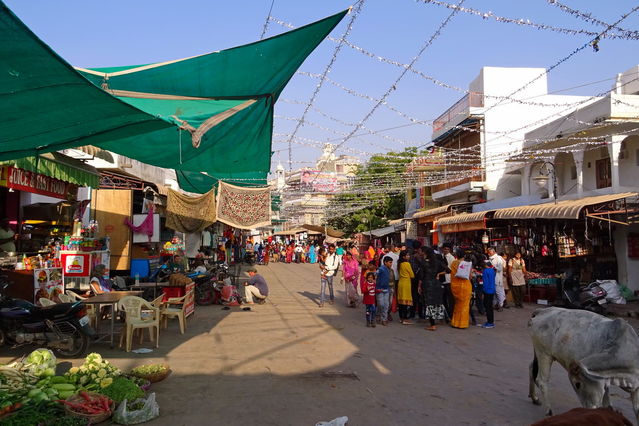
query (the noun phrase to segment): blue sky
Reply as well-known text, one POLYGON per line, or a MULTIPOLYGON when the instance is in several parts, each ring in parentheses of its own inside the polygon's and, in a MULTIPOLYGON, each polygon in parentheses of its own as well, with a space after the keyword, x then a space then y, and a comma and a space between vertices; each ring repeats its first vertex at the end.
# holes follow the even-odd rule
MULTIPOLYGON (((42 39, 73 65, 87 67, 139 64, 181 58, 252 42, 260 37, 272 0, 236 0, 232 2, 193 0, 112 0, 108 2, 69 0, 5 0, 6 4, 42 39)), ((588 41, 590 36, 569 35, 512 24, 505 24, 458 12, 416 64, 415 68, 449 84, 466 88, 483 66, 548 67, 588 41)), ((444 7, 413 0, 366 0, 348 38, 351 43, 386 58, 408 64, 451 11, 444 7)), ((585 86, 561 93, 593 95, 611 87, 616 74, 639 64, 639 40, 604 39, 599 44, 600 52, 586 48, 551 72, 548 77, 550 91, 558 91, 577 86, 585 86)), ((305 124, 296 134, 302 139, 293 144, 293 167, 309 166, 319 154, 318 143, 329 141, 339 143, 341 136, 354 128, 324 117, 325 113, 347 123, 358 122, 370 112, 374 103, 324 83, 313 105, 306 119, 324 129, 305 124)), ((376 130, 399 127, 382 132, 393 140, 374 135, 353 138, 342 144, 342 153, 361 155, 402 149, 409 144, 426 144, 433 130, 427 125, 411 125, 410 121, 384 108, 379 108, 365 124, 368 129, 376 130)), ((401 69, 367 57, 347 47, 342 47, 329 75, 331 79, 354 91, 376 98, 381 97, 401 73, 401 69)), ((464 94, 454 90, 443 88, 408 72, 388 98, 388 103, 409 116, 423 120, 434 119, 464 94)), ((505 0, 467 0, 463 6, 509 18, 521 18, 546 25, 599 32, 604 29, 566 13, 546 0, 511 1, 505 0)), ((318 80, 299 75, 292 79, 276 107, 273 163, 288 161, 287 135, 291 133, 304 108, 314 91, 318 80)), ((337 0, 315 1, 274 0, 271 16, 298 27, 347 8, 352 2, 337 0)), ((564 4, 609 23, 614 22, 637 5, 634 1, 562 0, 564 4)), ((326 40, 301 67, 302 71, 317 74, 323 73, 336 47, 334 42, 326 40)), ((631 30, 639 29, 639 13, 634 13, 618 26, 631 30)), ((270 21, 266 36, 276 35, 287 29, 270 21)), ((349 15, 331 34, 336 38, 342 37, 349 19, 349 15)))

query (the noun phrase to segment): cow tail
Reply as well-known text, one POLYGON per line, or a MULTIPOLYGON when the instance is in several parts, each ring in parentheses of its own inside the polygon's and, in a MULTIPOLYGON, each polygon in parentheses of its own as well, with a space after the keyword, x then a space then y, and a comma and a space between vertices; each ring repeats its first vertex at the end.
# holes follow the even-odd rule
POLYGON ((536 381, 539 369, 538 362, 538 360, 536 356, 536 353, 534 353, 534 356, 532 364, 532 379, 536 381))

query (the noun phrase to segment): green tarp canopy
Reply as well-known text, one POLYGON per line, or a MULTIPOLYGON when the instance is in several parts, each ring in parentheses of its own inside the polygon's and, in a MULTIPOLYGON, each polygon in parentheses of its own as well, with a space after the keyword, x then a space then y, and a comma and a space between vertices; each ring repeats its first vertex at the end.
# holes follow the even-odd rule
POLYGON ((74 69, 40 40, 3 4, 0 16, 0 55, 4 69, 0 76, 0 110, 4 119, 0 125, 0 159, 11 159, 83 145, 93 145, 156 166, 176 169, 181 187, 187 191, 205 193, 219 179, 235 184, 263 184, 270 169, 273 107, 282 90, 304 60, 345 16, 345 11, 281 35, 243 46, 193 57, 155 64, 93 69, 74 69))

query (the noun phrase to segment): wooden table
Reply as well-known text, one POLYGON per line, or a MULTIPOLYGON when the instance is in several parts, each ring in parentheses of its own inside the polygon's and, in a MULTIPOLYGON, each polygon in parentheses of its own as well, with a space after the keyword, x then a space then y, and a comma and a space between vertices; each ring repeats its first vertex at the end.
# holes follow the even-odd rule
MULTIPOLYGON (((115 317, 117 313, 116 308, 117 303, 123 298, 127 296, 139 296, 143 291, 113 291, 111 292, 103 293, 83 300, 81 303, 99 305, 104 304, 111 305, 111 319, 110 342, 110 347, 114 348, 114 335, 115 317)), ((99 323, 101 319, 101 314, 97 306, 96 309, 97 318, 96 325, 96 334, 99 328, 99 323)), ((103 338, 109 335, 98 337, 97 341, 103 340, 103 338)))
POLYGON ((142 282, 144 283, 139 283, 131 286, 128 288, 133 289, 138 289, 143 291, 153 289, 153 298, 154 300, 157 296, 158 283, 156 282, 142 282))

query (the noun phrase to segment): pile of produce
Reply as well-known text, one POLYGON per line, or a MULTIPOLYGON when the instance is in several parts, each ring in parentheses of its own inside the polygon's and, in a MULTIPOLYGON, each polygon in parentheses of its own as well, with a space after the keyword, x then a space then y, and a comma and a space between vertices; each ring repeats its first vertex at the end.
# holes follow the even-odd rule
POLYGON ((121 375, 121 371, 102 358, 100 354, 92 353, 86 357, 83 365, 79 367, 72 367, 65 375, 69 382, 76 384, 87 390, 96 390, 107 387, 112 383, 114 378, 121 375))
POLYGON ((91 415, 104 414, 102 413, 110 412, 113 401, 104 395, 96 394, 90 394, 85 391, 81 391, 78 395, 79 397, 72 400, 70 399, 57 401, 64 404, 72 411, 76 413, 91 415))
POLYGON ((118 377, 108 386, 100 390, 100 393, 107 396, 117 403, 119 403, 125 400, 133 401, 144 396, 144 391, 133 381, 124 377, 118 377))
MULTIPOLYGON (((96 353, 89 354, 81 366, 72 368, 62 376, 56 375, 56 359, 52 352, 46 349, 38 349, 22 360, 5 365, 0 365, 0 425, 78 426, 88 424, 90 416, 111 416, 114 406, 118 408, 114 413, 114 420, 121 424, 137 424, 159 416, 159 407, 155 399, 155 394, 146 395, 145 391, 149 386, 148 380, 135 377, 125 377, 120 370, 96 353), (70 413, 81 418, 70 417, 70 413)), ((138 367, 133 370, 141 376, 163 374, 168 373, 167 368, 163 363, 138 367)))
POLYGON ((143 365, 135 368, 131 370, 130 375, 136 377, 146 379, 152 382, 159 381, 163 379, 169 374, 170 370, 168 366, 164 364, 151 364, 147 365, 143 365))

